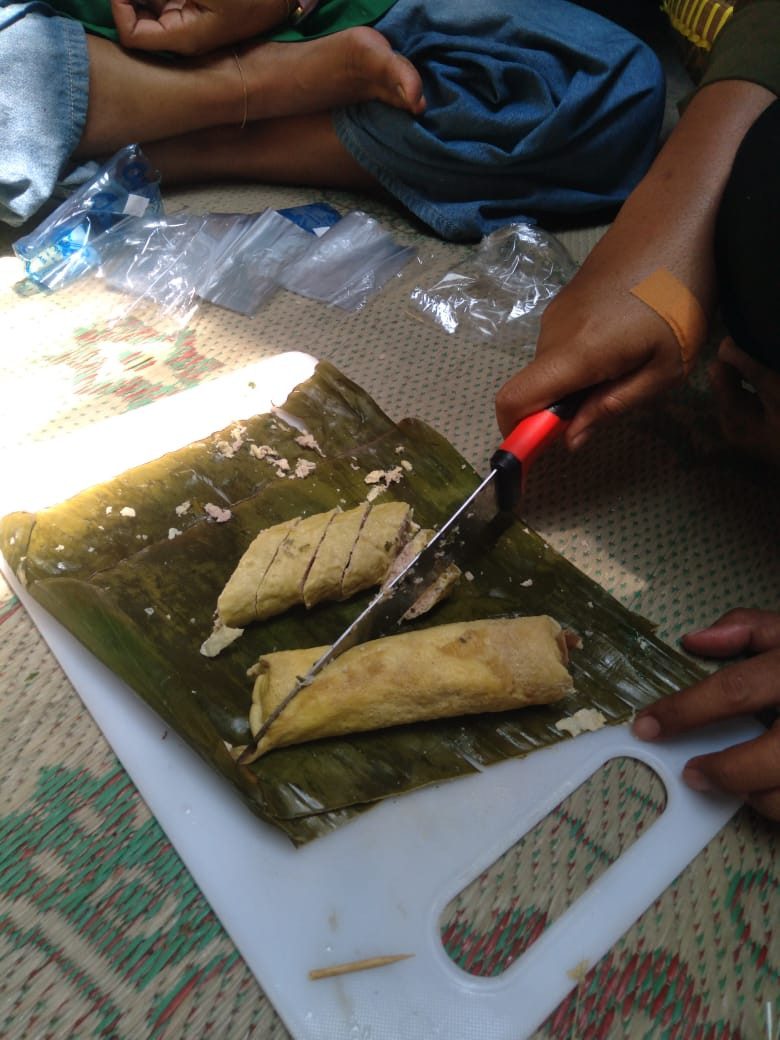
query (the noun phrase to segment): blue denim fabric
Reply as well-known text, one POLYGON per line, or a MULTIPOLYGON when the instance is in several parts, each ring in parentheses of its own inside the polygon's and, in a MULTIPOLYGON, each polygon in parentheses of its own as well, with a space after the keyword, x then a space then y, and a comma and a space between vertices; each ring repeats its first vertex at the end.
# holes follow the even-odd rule
POLYGON ((562 0, 401 0, 375 25, 421 72, 429 108, 420 118, 376 102, 350 106, 334 113, 334 126, 343 145, 362 166, 415 215, 448 240, 475 240, 511 220, 582 216, 619 205, 643 175, 655 154, 663 113, 665 89, 663 72, 655 53, 630 33, 588 10, 562 0))
POLYGON ((84 31, 79 23, 59 16, 45 4, 34 0, 22 4, 0 0, 0 208, 0 220, 15 226, 21 224, 61 189, 71 188, 92 176, 97 168, 95 164, 73 165, 69 158, 79 142, 85 122, 88 99, 89 66, 84 31))

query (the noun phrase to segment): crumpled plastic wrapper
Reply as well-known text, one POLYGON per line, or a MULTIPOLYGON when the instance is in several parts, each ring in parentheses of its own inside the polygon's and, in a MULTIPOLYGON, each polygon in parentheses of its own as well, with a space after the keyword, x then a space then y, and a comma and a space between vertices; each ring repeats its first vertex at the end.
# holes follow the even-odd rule
POLYGON ((557 238, 533 225, 513 222, 483 238, 473 255, 426 287, 418 286, 411 293, 410 301, 413 313, 433 321, 450 334, 458 333, 488 338, 509 337, 517 341, 535 339, 542 312, 550 301, 575 273, 577 265, 557 238))

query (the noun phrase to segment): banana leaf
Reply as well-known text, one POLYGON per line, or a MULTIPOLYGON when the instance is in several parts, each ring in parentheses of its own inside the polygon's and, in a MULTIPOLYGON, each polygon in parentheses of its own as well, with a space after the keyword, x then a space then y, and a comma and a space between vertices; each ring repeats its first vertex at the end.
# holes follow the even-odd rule
POLYGON ((478 484, 479 476, 444 438, 418 419, 391 422, 366 393, 327 363, 319 364, 313 376, 294 390, 279 413, 251 417, 39 513, 12 513, 0 522, 0 549, 32 596, 121 677, 234 788, 256 815, 283 830, 298 845, 331 831, 382 799, 474 772, 479 768, 567 739, 554 722, 582 707, 597 707, 611 724, 625 721, 640 707, 701 677, 698 668, 653 635, 651 624, 631 612, 552 549, 519 519, 497 525, 483 544, 470 547, 465 565, 473 579, 461 582, 452 596, 413 624, 420 626, 503 615, 548 613, 582 637, 570 663, 577 692, 554 705, 412 725, 275 750, 248 766, 237 765, 228 748, 247 742, 251 682, 245 673, 262 652, 331 643, 370 599, 371 591, 345 602, 297 608, 248 630, 216 658, 203 657, 199 648, 212 629, 216 599, 247 545, 260 529, 289 517, 358 504, 365 499, 369 472, 394 469, 403 458, 402 479, 385 490, 381 500, 402 499, 413 505, 415 520, 426 527, 438 526, 478 484), (302 480, 279 475, 271 463, 252 454, 251 445, 269 445, 293 464, 299 458, 317 461, 315 470, 302 480), (229 521, 217 522, 203 511, 207 502, 232 510, 229 521), (322 455, 298 444, 302 429, 314 436, 322 455), (180 516, 176 508, 187 501, 191 507, 180 516))

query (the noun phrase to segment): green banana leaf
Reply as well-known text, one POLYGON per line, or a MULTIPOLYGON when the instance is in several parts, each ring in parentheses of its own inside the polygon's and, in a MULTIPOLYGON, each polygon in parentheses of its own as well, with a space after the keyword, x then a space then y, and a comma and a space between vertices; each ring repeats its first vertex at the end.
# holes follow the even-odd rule
POLYGON ((701 676, 697 667, 655 637, 648 622, 628 610, 554 551, 519 520, 498 525, 483 544, 472 546, 465 565, 474 580, 462 580, 453 595, 415 623, 417 627, 500 615, 548 613, 581 636, 582 646, 570 659, 577 693, 554 705, 419 724, 276 750, 245 767, 237 764, 228 749, 247 742, 251 682, 245 673, 262 652, 331 643, 369 601, 371 591, 342 603, 302 607, 252 627, 216 658, 203 657, 199 648, 212 630, 217 597, 247 545, 260 529, 289 517, 360 504, 367 492, 366 474, 406 463, 401 481, 390 485, 379 500, 402 499, 413 505, 415 520, 426 527, 437 527, 477 485, 479 477, 446 440, 418 419, 393 423, 358 386, 324 362, 309 379, 294 390, 279 413, 252 417, 36 514, 14 513, 0 521, 0 549, 32 596, 117 674, 237 790, 251 810, 301 844, 335 828, 384 798, 456 777, 568 738, 555 728, 556 721, 582 707, 597 707, 611 724, 625 721, 637 709, 701 676), (253 456, 250 445, 270 445, 293 464, 301 457, 317 463, 313 472, 302 480, 278 475, 271 463, 253 456), (232 510, 228 522, 217 522, 203 511, 207 502, 232 510), (322 456, 296 442, 302 429, 314 435, 322 456))

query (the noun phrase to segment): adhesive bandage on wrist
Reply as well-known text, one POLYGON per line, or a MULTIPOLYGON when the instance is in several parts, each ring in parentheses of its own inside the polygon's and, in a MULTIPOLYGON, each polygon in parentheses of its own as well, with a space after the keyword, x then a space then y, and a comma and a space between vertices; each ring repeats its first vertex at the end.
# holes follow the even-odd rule
POLYGON ((628 291, 653 310, 670 326, 678 342, 685 375, 690 371, 707 332, 707 319, 703 309, 693 293, 670 272, 660 267, 628 291))

